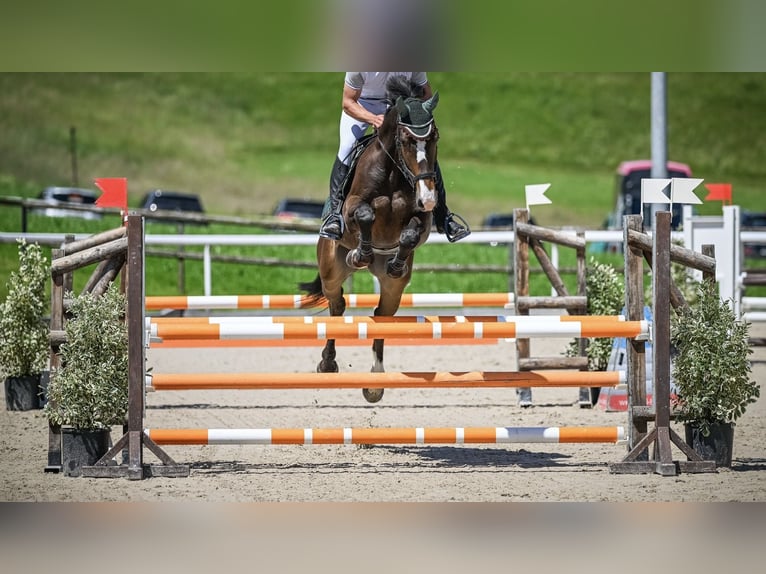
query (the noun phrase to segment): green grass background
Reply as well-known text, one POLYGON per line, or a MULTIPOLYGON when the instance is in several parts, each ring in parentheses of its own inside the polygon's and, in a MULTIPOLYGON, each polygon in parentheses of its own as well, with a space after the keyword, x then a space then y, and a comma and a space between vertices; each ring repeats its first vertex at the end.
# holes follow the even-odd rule
MULTIPOLYGON (((128 177, 130 205, 137 205, 145 192, 156 187, 199 193, 208 212, 252 217, 269 213, 279 199, 287 196, 324 199, 337 140, 343 73, 164 73, 20 74, 0 73, 0 195, 36 196, 43 186, 72 184, 69 127, 77 128, 79 184, 90 188, 95 177, 128 177)), ((551 205, 532 208, 538 223, 552 227, 600 228, 614 203, 614 171, 620 160, 650 157, 650 75, 646 73, 431 73, 428 77, 442 96, 436 114, 441 134, 439 153, 448 188, 450 206, 476 228, 486 214, 524 206, 524 184, 549 182, 551 205)), ((764 189, 766 182, 766 74, 667 74, 668 158, 689 163, 695 175, 709 182, 732 182, 735 202, 749 210, 765 210, 764 189)), ((306 270, 220 264, 214 267, 213 285, 215 293, 294 293, 296 283, 314 274, 306 270)), ((501 274, 450 275, 428 273, 414 278, 412 290, 506 290, 507 278, 501 274)), ((507 264, 507 249, 455 244, 447 247, 432 246, 419 252, 418 262, 507 264)), ((59 220, 31 217, 29 231, 89 232, 118 225, 115 217, 92 223, 73 219, 59 220)), ((176 293, 176 262, 151 258, 146 290, 148 294, 176 293)), ((313 259, 313 248, 286 250, 220 250, 260 257, 313 259)), ((4 296, 8 274, 17 267, 15 246, 0 246, 0 295, 4 296)), ((3 205, 0 226, 4 232, 20 230, 19 210, 3 205)), ((202 292, 202 264, 189 262, 187 267, 187 291, 202 292)), ((187 232, 228 233, 251 230, 214 226, 187 232)), ((700 206, 702 214, 720 213, 720 202, 700 206)), ((355 286, 362 292, 369 281, 359 273, 355 286)))

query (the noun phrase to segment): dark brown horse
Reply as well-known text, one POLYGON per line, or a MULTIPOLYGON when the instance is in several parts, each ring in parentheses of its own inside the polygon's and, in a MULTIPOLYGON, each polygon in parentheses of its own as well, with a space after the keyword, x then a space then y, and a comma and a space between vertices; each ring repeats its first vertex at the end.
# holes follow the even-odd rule
MULTIPOLYGON (((299 286, 312 297, 318 299, 323 295, 327 299, 331 316, 343 315, 345 308, 342 284, 355 271, 366 268, 379 280, 380 296, 374 316, 393 316, 399 308, 402 293, 410 280, 415 249, 427 240, 432 224, 432 213, 438 196, 435 187, 438 131, 432 114, 438 103, 438 94, 422 102, 422 88, 395 77, 388 84, 388 98, 394 104, 389 109, 375 139, 364 150, 358 160, 343 208, 345 227, 341 241, 320 237, 317 244, 318 274, 314 281, 299 286)), ((337 372, 335 340, 327 340, 317 372, 337 372)), ((383 372, 384 339, 376 339, 373 343, 373 372, 383 372)), ((363 389, 366 401, 377 402, 382 398, 383 389, 363 389)))

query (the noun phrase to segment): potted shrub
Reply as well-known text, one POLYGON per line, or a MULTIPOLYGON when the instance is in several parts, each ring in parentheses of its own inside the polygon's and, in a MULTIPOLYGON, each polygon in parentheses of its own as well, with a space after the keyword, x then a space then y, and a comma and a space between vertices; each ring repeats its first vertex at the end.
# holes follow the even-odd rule
POLYGON ((48 392, 49 401, 44 410, 51 423, 62 427, 62 463, 66 476, 80 476, 82 466, 92 465, 108 451, 111 425, 124 423, 128 405, 128 347, 127 328, 123 320, 126 300, 113 283, 101 297, 86 293, 72 299, 71 311, 73 316, 66 324, 67 342, 61 345, 62 367, 52 372, 48 392))
POLYGON ((48 264, 38 244, 26 244, 22 239, 18 245, 19 259, 19 270, 11 273, 7 284, 8 292, 7 297, 0 307, 0 368, 5 376, 5 386, 6 406, 8 410, 28 410, 41 408, 41 374, 47 366, 49 355, 49 326, 42 320, 46 306, 45 293, 47 276, 49 271, 48 264))
POLYGON ((671 318, 671 342, 676 352, 672 372, 677 394, 676 414, 678 420, 685 424, 686 441, 707 460, 715 460, 718 466, 731 467, 734 421, 744 414, 747 407, 759 397, 759 386, 751 377, 751 364, 747 356, 752 352, 749 346, 749 323, 738 321, 728 303, 720 300, 716 283, 704 282, 698 286, 697 299, 689 309, 671 318))

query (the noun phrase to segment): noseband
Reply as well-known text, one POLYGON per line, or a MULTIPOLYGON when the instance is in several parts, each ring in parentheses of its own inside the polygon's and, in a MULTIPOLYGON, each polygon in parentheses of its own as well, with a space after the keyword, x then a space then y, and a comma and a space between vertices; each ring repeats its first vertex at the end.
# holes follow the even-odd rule
MULTIPOLYGON (((415 175, 409 168, 407 164, 404 160, 402 149, 402 143, 397 129, 395 137, 397 156, 396 160, 392 157, 378 136, 378 141, 381 147, 409 183, 413 190, 415 189, 418 181, 426 179, 436 179, 436 171, 425 172, 415 175)), ((431 137, 435 128, 433 117, 426 124, 414 126, 403 122, 399 118, 396 125, 403 127, 418 141, 426 141, 431 137), (426 134, 421 136, 416 134, 412 129, 428 127, 426 134)))

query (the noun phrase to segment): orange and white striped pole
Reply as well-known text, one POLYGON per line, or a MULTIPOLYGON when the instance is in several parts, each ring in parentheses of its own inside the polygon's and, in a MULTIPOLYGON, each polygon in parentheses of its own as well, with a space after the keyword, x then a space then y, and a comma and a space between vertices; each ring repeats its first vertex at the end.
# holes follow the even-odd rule
POLYGON ((166 340, 226 340, 249 339, 290 340, 361 339, 486 339, 550 337, 582 337, 586 338, 617 337, 633 338, 649 335, 649 325, 648 321, 614 321, 586 316, 572 316, 541 319, 537 316, 512 316, 501 322, 467 322, 463 323, 382 321, 343 322, 283 323, 244 321, 228 321, 220 323, 183 323, 175 322, 150 324, 149 336, 166 340))
MULTIPOLYGON (((146 311, 153 311, 167 309, 190 310, 228 309, 297 309, 326 307, 328 302, 324 298, 314 301, 303 295, 236 295, 232 296, 152 296, 144 298, 146 311)), ((514 293, 427 293, 423 294, 403 294, 399 307, 506 307, 514 304, 514 293)), ((378 306, 379 294, 349 294, 344 296, 347 308, 372 308, 378 306)))
POLYGON ((145 433, 158 445, 297 445, 330 444, 495 444, 522 443, 615 443, 625 440, 624 427, 509 427, 397 428, 267 429, 146 429, 145 433))
POLYGON ((626 382, 625 371, 554 371, 504 372, 470 371, 466 372, 340 373, 244 373, 174 374, 160 373, 147 376, 147 389, 158 391, 201 390, 273 390, 296 389, 423 388, 503 388, 526 387, 615 387, 626 382))
MULTIPOLYGON (((226 315, 222 316, 164 317, 145 317, 147 328, 154 324, 172 324, 183 325, 204 324, 293 323, 311 324, 330 323, 356 324, 361 323, 446 323, 507 322, 530 321, 530 316, 486 315, 471 316, 453 315, 412 315, 390 316, 327 316, 249 316, 226 315)), ((542 315, 534 317, 534 321, 571 322, 578 322, 582 321, 583 316, 570 316, 542 315)), ((603 316, 586 316, 590 323, 624 321, 626 316, 620 315, 605 315, 603 316)))

